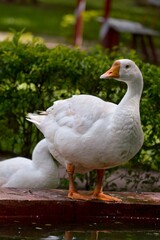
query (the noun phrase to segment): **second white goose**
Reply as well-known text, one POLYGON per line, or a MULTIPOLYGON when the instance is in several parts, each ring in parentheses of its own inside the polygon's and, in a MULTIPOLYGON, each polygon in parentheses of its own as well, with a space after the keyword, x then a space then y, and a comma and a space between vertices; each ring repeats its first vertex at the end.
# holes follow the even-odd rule
POLYGON ((26 188, 35 188, 44 189, 53 188, 57 188, 59 184, 59 176, 57 163, 55 161, 52 157, 48 149, 47 142, 46 144, 46 139, 42 139, 36 146, 33 151, 32 158, 32 160, 27 158, 21 157, 17 157, 4 160, 3 159, 0 163, 0 187, 26 188))

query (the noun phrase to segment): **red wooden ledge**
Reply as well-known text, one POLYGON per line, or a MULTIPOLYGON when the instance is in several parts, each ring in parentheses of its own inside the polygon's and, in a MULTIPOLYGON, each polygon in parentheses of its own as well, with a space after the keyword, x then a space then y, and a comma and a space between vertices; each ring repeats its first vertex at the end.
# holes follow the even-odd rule
POLYGON ((43 223, 45 222, 67 224, 87 223, 91 223, 102 224, 107 222, 111 220, 115 221, 128 222, 139 222, 144 224, 148 222, 151 222, 157 225, 160 225, 160 193, 141 193, 119 192, 111 192, 108 194, 118 197, 122 199, 122 202, 117 203, 113 202, 105 202, 96 200, 92 201, 86 201, 67 199, 67 190, 43 190, 15 189, 10 189, 0 188, 0 222, 14 222, 18 221, 27 222, 38 222, 43 223))

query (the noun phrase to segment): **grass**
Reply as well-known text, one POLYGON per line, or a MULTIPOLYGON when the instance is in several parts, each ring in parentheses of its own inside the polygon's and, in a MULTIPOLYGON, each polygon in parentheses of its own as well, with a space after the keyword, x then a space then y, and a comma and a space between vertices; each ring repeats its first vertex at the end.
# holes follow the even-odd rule
POLYGON ((20 29, 25 28, 27 32, 28 31, 38 34, 54 35, 65 36, 65 33, 62 31, 61 26, 62 17, 69 12, 70 10, 72 14, 73 8, 74 7, 66 6, 62 7, 62 5, 58 3, 53 5, 52 7, 45 5, 36 6, 11 4, 2 4, 1 2, 0 7, 0 30, 6 31, 10 28, 13 28, 17 30, 22 30, 20 29))
MULTIPOLYGON (((16 30, 20 30, 25 28, 25 30, 33 33, 33 34, 54 36, 66 38, 71 40, 73 36, 74 13, 76 1, 72 0, 39 0, 39 4, 36 6, 30 4, 26 5, 14 4, 8 4, 0 3, 0 31, 8 31, 9 28, 13 28, 16 30)), ((157 10, 152 8, 139 6, 135 4, 135 0, 126 0, 122 1, 116 0, 112 0, 112 7, 110 15, 113 17, 122 18, 140 22, 144 24, 149 27, 153 27, 158 30, 160 30, 160 23, 158 20, 158 14, 157 10)), ((99 41, 99 36, 100 24, 97 20, 97 17, 103 15, 103 10, 104 0, 87 0, 87 11, 84 17, 85 24, 84 25, 84 39, 89 40, 94 40, 99 41)))

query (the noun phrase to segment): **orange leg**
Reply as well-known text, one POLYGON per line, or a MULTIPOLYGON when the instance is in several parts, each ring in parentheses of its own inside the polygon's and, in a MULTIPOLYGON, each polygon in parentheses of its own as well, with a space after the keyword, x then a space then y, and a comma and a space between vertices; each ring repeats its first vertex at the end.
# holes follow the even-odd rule
POLYGON ((96 186, 91 196, 92 199, 97 199, 105 201, 109 201, 119 202, 122 200, 115 197, 110 196, 103 193, 102 189, 103 187, 102 188, 104 174, 105 172, 105 170, 97 170, 97 181, 96 186))
POLYGON ((74 199, 88 200, 91 199, 87 196, 80 194, 75 187, 73 177, 74 172, 75 168, 71 163, 67 165, 67 171, 69 179, 69 188, 68 197, 74 199))

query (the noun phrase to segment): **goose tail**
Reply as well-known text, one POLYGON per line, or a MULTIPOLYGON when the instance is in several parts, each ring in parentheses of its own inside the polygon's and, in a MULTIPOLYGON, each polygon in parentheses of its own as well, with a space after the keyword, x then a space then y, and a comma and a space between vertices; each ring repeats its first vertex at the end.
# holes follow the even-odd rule
POLYGON ((35 124, 37 127, 40 126, 40 125, 46 116, 48 114, 45 112, 39 112, 39 114, 35 113, 28 113, 26 117, 27 120, 35 124))

